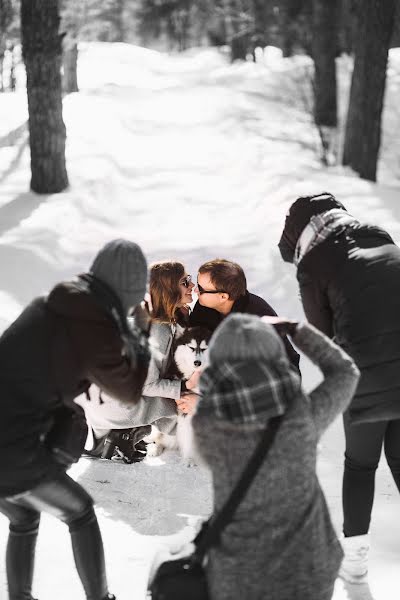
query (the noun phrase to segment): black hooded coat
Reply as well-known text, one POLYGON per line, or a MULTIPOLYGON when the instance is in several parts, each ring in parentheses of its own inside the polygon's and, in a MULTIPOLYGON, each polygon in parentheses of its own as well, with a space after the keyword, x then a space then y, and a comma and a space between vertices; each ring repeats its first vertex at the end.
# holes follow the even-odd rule
POLYGON ((74 430, 79 438, 75 443, 83 445, 86 438, 86 423, 82 409, 72 401, 81 393, 87 391, 92 382, 111 395, 132 404, 139 400, 142 386, 148 370, 140 373, 133 369, 122 353, 123 344, 116 324, 98 305, 90 293, 72 282, 57 285, 47 298, 43 297, 34 300, 0 338, 0 497, 13 495, 31 489, 43 481, 52 478, 55 473, 66 468, 56 461, 46 442, 46 435, 59 420, 75 419, 76 423, 74 430))
MULTIPOLYGON (((147 373, 147 364, 138 360, 134 363, 127 358, 125 351, 127 347, 112 311, 106 308, 84 277, 59 284, 46 296, 34 299, 21 314, 0 337, 0 497, 12 496, 32 489, 43 481, 52 479, 56 473, 68 467, 68 462, 61 462, 52 451, 56 431, 58 442, 62 431, 73 461, 77 460, 86 440, 87 428, 83 410, 72 401, 93 383, 110 395, 128 404, 138 403, 147 373)), ((127 304, 134 305, 144 296, 147 271, 145 258, 137 244, 123 240, 116 240, 106 245, 98 254, 91 268, 91 273, 102 277, 100 283, 112 300, 112 307, 119 307, 119 312, 125 319, 127 304)))
MULTIPOLYGON (((308 251, 298 265, 297 274, 304 311, 309 322, 336 341, 355 361, 361 372, 361 378, 349 410, 352 423, 368 422, 400 418, 400 250, 387 232, 377 227, 356 223, 342 228, 308 251)), ((286 218, 284 230, 279 245, 282 256, 287 262, 293 262, 295 248, 300 235, 312 216, 336 208, 344 209, 343 205, 332 196, 325 194, 321 196, 299 198, 292 206, 286 218)))

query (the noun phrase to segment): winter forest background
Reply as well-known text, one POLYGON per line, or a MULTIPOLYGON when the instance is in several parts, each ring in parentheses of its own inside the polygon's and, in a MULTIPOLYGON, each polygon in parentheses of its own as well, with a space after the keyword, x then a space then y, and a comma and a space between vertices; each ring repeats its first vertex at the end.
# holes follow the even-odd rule
MULTIPOLYGON (((276 247, 288 207, 299 194, 329 191, 337 196, 354 216, 380 225, 400 241, 400 143, 399 139, 400 35, 400 7, 393 0, 17 0, 0 0, 0 330, 4 329, 36 294, 45 293, 53 284, 87 268, 100 245, 114 237, 127 237, 141 244, 149 261, 173 257, 182 260, 195 278, 197 266, 216 255, 238 261, 246 271, 250 290, 266 298, 280 314, 303 319, 293 268, 282 263, 276 247)), ((208 476, 198 467, 188 469, 174 452, 138 465, 118 465, 81 459, 71 472, 94 495, 105 540, 110 586, 119 599, 144 598, 148 566, 162 536, 177 531, 196 515, 207 515, 212 505, 208 476)), ((334 600, 393 600, 398 598, 399 500, 384 461, 379 469, 373 519, 370 585, 349 589, 338 583, 334 600)), ((74 570, 67 532, 59 524, 44 516, 39 541, 34 596, 52 598, 56 582, 59 600, 83 596, 74 570)), ((339 419, 323 439, 318 468, 336 528, 341 529, 341 480, 343 440, 339 419)), ((7 522, 0 515, 0 598, 5 590, 4 556, 7 522)), ((301 365, 306 388, 314 387, 320 375, 303 356, 301 365)))

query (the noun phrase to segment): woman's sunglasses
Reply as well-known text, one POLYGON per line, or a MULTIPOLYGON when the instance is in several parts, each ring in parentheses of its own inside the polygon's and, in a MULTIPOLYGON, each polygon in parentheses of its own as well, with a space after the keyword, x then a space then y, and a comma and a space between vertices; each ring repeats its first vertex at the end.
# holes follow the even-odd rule
POLYGON ((203 293, 211 294, 222 293, 226 293, 222 290, 208 290, 204 289, 197 281, 197 286, 196 286, 199 292, 199 294, 205 294, 203 293))
POLYGON ((180 281, 180 284, 184 286, 185 288, 189 288, 191 283, 192 283, 192 277, 191 275, 187 275, 184 279, 180 281))

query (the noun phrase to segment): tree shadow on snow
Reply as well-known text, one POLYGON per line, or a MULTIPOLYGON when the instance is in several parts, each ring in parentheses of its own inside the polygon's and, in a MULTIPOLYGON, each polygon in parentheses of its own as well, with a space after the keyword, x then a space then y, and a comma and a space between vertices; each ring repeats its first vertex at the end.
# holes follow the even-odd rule
POLYGON ((38 195, 32 192, 23 192, 15 197, 13 200, 0 207, 0 235, 17 226, 25 219, 29 217, 41 204, 46 202, 48 198, 48 195, 38 195))
POLYGON ((28 243, 25 247, 19 248, 11 244, 0 244, 0 263, 2 267, 1 288, 17 302, 21 305, 21 309, 36 296, 47 292, 57 283, 82 270, 72 265, 66 266, 62 263, 54 262, 54 244, 50 244, 46 250, 46 244, 42 241, 40 251, 34 243, 30 247, 28 243))
MULTIPOLYGON (((15 144, 16 150, 15 154, 7 168, 0 174, 0 183, 3 183, 13 172, 17 168, 19 164, 23 154, 28 145, 29 137, 26 131, 26 124, 20 127, 23 135, 18 143, 18 140, 11 145, 15 144)), ((1 147, 2 140, 0 140, 0 149, 1 147)), ((5 145, 10 145, 12 144, 4 144, 5 145)))

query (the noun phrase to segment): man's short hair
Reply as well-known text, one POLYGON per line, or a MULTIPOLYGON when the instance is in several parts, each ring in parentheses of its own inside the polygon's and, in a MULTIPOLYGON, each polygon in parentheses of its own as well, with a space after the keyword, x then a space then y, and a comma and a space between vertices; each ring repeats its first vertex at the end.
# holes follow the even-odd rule
POLYGON ((239 264, 225 259, 215 259, 206 262, 199 267, 198 272, 202 274, 208 273, 211 281, 217 290, 221 290, 229 294, 230 299, 235 301, 241 296, 245 295, 247 287, 246 277, 242 268, 239 264))

